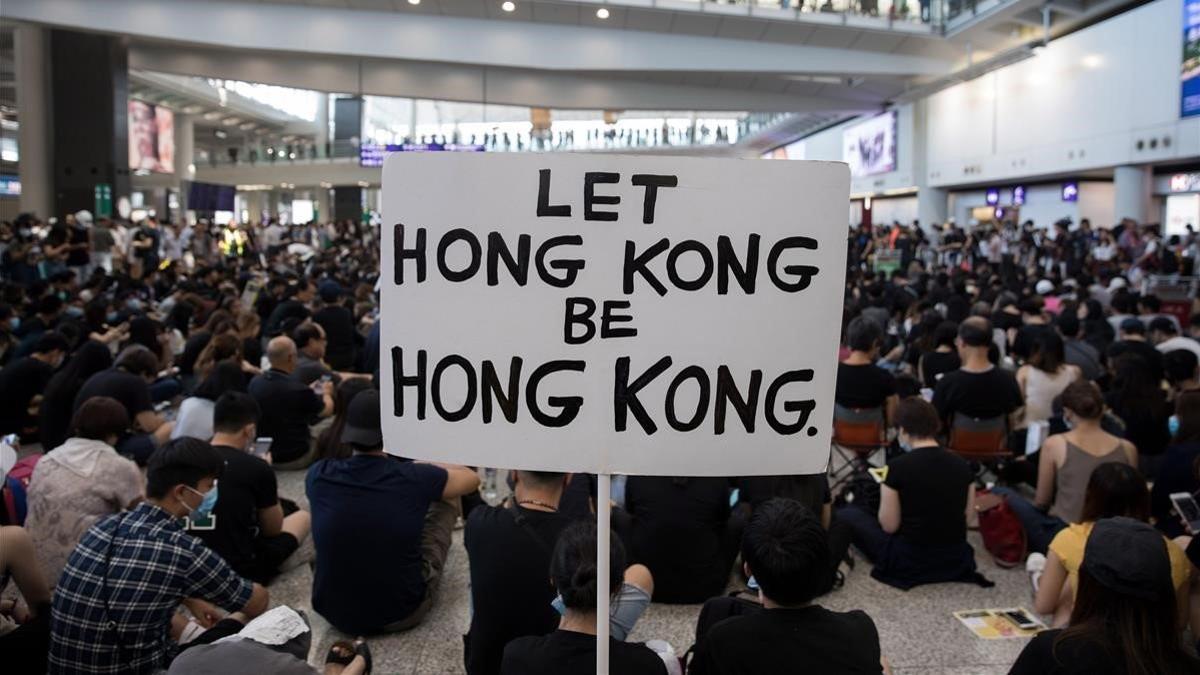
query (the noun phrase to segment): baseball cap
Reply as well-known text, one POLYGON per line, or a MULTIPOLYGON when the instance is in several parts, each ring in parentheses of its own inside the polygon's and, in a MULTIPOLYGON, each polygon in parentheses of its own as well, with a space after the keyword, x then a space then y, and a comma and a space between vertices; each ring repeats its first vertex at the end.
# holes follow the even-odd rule
POLYGON ((347 410, 346 424, 341 434, 341 442, 368 447, 374 447, 382 444, 382 436, 379 392, 374 389, 368 389, 356 394, 351 401, 347 410))
POLYGON ((1167 333, 1175 333, 1176 331, 1175 324, 1167 316, 1156 316, 1149 322, 1148 330, 1153 331, 1157 331, 1167 333))
POLYGON ((1144 324, 1140 319, 1131 317, 1122 320, 1119 327, 1121 332, 1137 334, 1144 334, 1146 329, 1144 324))
POLYGON ((1128 517, 1115 517, 1097 521, 1087 539, 1082 566, 1099 584, 1117 593, 1150 601, 1160 598, 1160 590, 1171 586, 1171 567, 1165 539, 1162 534, 1147 524, 1128 517))
POLYGON ((1035 289, 1038 295, 1046 295, 1052 293, 1054 290, 1054 284, 1050 281, 1046 279, 1042 279, 1037 282, 1035 289))
POLYGON ((335 280, 324 280, 318 286, 318 294, 324 302, 329 303, 335 302, 344 292, 341 286, 335 280))

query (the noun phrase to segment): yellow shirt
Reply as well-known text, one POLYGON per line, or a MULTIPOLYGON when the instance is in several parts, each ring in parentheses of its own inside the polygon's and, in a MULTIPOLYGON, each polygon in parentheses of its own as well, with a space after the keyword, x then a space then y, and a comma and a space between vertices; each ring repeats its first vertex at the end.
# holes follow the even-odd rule
MULTIPOLYGON (((1057 534, 1048 549, 1057 555, 1067 570, 1073 596, 1077 589, 1079 568, 1084 556, 1085 545, 1095 522, 1071 524, 1057 534)), ((1183 551, 1171 541, 1164 537, 1170 558, 1172 581, 1177 593, 1188 593, 1187 584, 1190 573, 1190 563, 1183 551)))

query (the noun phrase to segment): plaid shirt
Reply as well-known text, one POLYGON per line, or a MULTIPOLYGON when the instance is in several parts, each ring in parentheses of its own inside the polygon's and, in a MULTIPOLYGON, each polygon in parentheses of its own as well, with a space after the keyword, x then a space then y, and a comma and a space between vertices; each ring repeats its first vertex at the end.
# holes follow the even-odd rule
POLYGON ((88 529, 71 555, 53 596, 49 673, 145 673, 167 668, 177 649, 169 634, 171 619, 182 598, 199 597, 231 611, 239 610, 252 598, 252 583, 240 577, 223 559, 183 529, 183 522, 159 507, 144 502, 131 512, 106 517, 88 529), (106 575, 105 560, 111 542, 111 556, 106 575), (110 613, 105 609, 105 585, 110 613))

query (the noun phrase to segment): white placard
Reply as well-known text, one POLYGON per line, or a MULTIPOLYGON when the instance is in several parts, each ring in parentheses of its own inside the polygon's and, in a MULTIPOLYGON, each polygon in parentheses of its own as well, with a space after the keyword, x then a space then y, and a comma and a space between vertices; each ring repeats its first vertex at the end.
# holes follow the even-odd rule
POLYGON ((559 154, 444 154, 389 155, 383 170, 381 397, 386 450, 408 457, 493 467, 651 475, 744 475, 824 472, 828 461, 846 254, 845 206, 849 193, 848 167, 839 163, 559 154), (568 318, 590 314, 590 323, 568 318))

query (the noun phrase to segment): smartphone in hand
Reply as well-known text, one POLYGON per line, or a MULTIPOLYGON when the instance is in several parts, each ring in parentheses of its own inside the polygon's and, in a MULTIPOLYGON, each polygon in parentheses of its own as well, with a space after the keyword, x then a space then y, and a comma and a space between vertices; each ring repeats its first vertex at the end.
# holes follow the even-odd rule
POLYGON ((269 452, 273 441, 273 437, 258 437, 255 441, 253 446, 251 452, 255 457, 264 458, 269 452))

